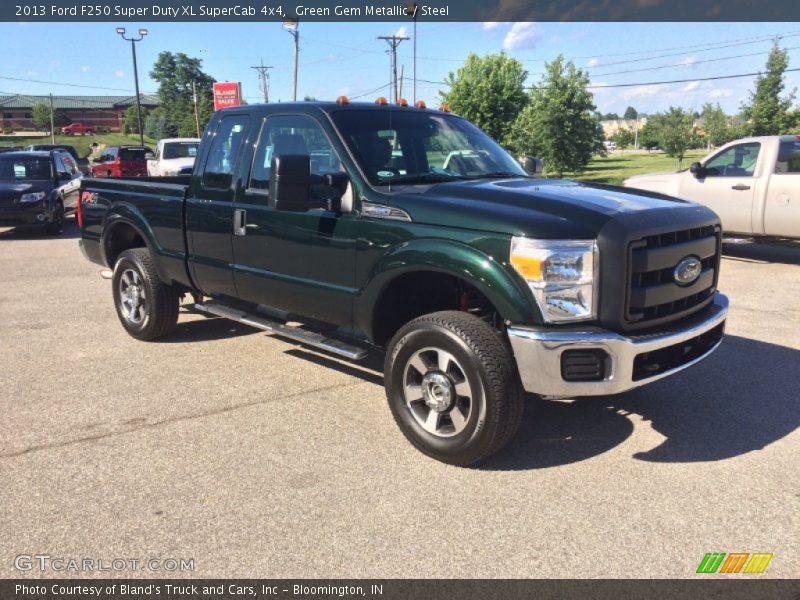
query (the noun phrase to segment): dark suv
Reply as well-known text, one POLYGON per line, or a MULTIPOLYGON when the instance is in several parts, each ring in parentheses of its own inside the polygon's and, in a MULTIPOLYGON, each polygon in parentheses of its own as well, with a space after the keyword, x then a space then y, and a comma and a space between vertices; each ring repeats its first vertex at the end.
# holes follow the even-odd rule
POLYGON ((57 234, 62 232, 65 214, 75 211, 82 174, 73 158, 68 152, 61 150, 53 150, 48 152, 40 151, 9 152, 0 154, 0 226, 27 227, 34 226, 43 227, 48 234, 57 234))

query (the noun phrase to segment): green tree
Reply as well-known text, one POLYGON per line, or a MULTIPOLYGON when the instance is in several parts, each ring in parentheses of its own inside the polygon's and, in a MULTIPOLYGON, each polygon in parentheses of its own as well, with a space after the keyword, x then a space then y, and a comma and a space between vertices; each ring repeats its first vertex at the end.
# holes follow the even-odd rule
POLYGON ((144 124, 145 135, 156 140, 168 137, 173 137, 177 135, 177 129, 171 126, 168 121, 164 110, 160 107, 149 111, 144 124))
POLYGON ((726 143, 732 139, 731 134, 731 128, 729 124, 728 118, 718 103, 714 105, 707 103, 703 107, 702 115, 704 122, 704 126, 708 142, 713 146, 719 146, 726 143))
POLYGON ((758 76, 756 80, 755 90, 751 92, 750 101, 742 106, 742 114, 748 125, 748 134, 756 136, 765 135, 775 135, 785 132, 790 125, 791 118, 789 114, 794 98, 794 91, 785 97, 780 96, 784 90, 784 74, 788 66, 788 56, 786 50, 781 49, 776 42, 773 46, 769 54, 766 65, 766 73, 758 76))
POLYGON ((639 141, 640 147, 646 148, 649 152, 660 145, 659 132, 657 126, 657 119, 650 118, 639 131, 639 141))
POLYGON ((669 156, 677 158, 678 162, 678 169, 680 169, 686 151, 690 146, 694 132, 692 112, 671 106, 665 113, 657 115, 653 118, 658 131, 659 142, 662 149, 669 156))
POLYGON ((588 88, 589 78, 587 73, 575 67, 574 63, 560 56, 545 65, 545 72, 539 84, 531 90, 528 105, 523 109, 513 127, 514 133, 512 147, 521 155, 539 156, 543 161, 545 172, 562 177, 565 172, 581 172, 589 162, 596 147, 598 135, 598 121, 592 95, 588 88))
POLYGON ((620 127, 611 139, 616 143, 617 148, 620 149, 622 154, 624 154, 624 149, 633 144, 635 139, 634 132, 625 127, 620 127))
POLYGON ((480 57, 475 54, 470 54, 463 65, 454 73, 449 73, 445 80, 449 87, 448 92, 439 92, 443 102, 449 105, 454 112, 470 120, 503 145, 509 145, 514 122, 528 101, 524 86, 527 73, 520 62, 502 53, 480 57))
POLYGON ((169 135, 192 136, 196 135, 193 95, 193 82, 196 87, 198 98, 198 110, 201 130, 203 129, 213 113, 213 78, 202 71, 202 60, 188 57, 185 53, 160 52, 150 74, 151 78, 159 84, 158 93, 161 113, 154 123, 164 117, 165 122, 161 128, 170 131, 169 135))
MULTIPOLYGON (((137 106, 134 104, 126 110, 123 123, 126 130, 130 133, 139 133, 139 126, 137 114, 137 106)), ((148 115, 148 110, 144 107, 141 109, 142 113, 142 123, 143 129, 148 115)))
POLYGON ((629 105, 625 111, 623 118, 626 120, 634 120, 638 119, 638 113, 634 107, 630 106, 629 105))
POLYGON ((607 113, 601 116, 602 120, 619 120, 620 118, 618 114, 616 113, 607 113))
POLYGON ((44 103, 38 103, 32 107, 32 120, 35 127, 41 131, 50 131, 51 125, 51 110, 49 105, 44 103))

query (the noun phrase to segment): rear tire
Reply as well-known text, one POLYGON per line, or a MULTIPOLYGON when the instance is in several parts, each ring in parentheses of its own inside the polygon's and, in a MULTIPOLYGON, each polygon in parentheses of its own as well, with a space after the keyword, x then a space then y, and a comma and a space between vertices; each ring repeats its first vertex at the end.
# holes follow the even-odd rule
POLYGON ((164 283, 159 278, 151 254, 147 248, 133 248, 121 253, 115 265, 112 280, 114 303, 119 318, 123 326, 132 337, 145 341, 155 340, 169 334, 176 326, 179 311, 180 295, 173 287, 164 283))
POLYGON ((465 466, 483 459, 498 451, 514 436, 521 422, 523 413, 523 396, 511 353, 495 330, 481 319, 463 312, 441 311, 420 317, 403 326, 390 342, 385 363, 385 385, 389 404, 396 422, 407 439, 424 454, 448 464, 465 466))

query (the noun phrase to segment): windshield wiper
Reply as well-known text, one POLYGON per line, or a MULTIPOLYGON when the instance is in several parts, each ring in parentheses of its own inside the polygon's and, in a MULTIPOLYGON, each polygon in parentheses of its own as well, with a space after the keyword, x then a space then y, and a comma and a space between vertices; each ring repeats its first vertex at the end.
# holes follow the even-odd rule
POLYGON ((532 178, 529 175, 502 171, 492 172, 474 175, 469 177, 469 179, 492 179, 515 178, 532 178))
POLYGON ((418 174, 401 176, 389 179, 380 182, 381 185, 390 185, 416 183, 439 183, 466 179, 464 176, 446 175, 434 173, 422 173, 418 174))

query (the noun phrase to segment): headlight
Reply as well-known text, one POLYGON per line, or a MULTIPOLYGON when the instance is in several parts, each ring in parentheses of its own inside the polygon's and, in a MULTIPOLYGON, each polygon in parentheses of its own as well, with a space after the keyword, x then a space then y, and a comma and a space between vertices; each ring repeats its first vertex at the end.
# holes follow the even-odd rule
POLYGON ((47 193, 44 192, 36 192, 32 193, 22 194, 20 198, 20 203, 31 203, 38 202, 44 199, 47 193))
POLYGON ((525 279, 535 298, 544 318, 548 322, 562 322, 588 320, 596 318, 596 274, 598 263, 596 242, 592 240, 538 240, 521 237, 513 237, 511 245, 511 263, 517 272, 525 279))

